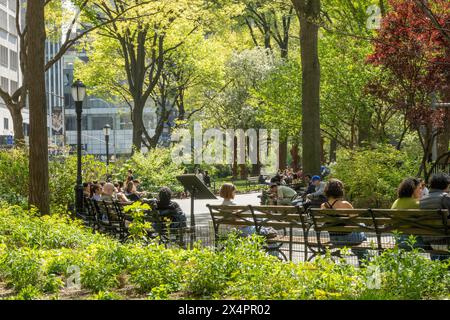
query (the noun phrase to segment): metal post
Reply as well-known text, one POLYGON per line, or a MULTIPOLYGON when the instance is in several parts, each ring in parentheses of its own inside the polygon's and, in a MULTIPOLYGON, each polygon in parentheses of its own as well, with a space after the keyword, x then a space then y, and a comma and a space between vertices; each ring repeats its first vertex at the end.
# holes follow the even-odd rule
POLYGON ((80 102, 75 102, 76 106, 77 122, 77 180, 75 189, 76 209, 76 213, 81 214, 83 213, 83 192, 82 171, 82 167, 81 160, 82 162, 81 141, 81 129, 82 105, 82 101, 78 101, 80 102))
POLYGON ((194 204, 196 192, 195 187, 192 187, 191 198, 191 213, 190 217, 191 241, 191 249, 193 249, 193 245, 195 241, 195 221, 194 208, 194 204))
POLYGON ((106 148, 106 160, 107 170, 108 172, 109 164, 109 135, 107 135, 105 136, 106 148))

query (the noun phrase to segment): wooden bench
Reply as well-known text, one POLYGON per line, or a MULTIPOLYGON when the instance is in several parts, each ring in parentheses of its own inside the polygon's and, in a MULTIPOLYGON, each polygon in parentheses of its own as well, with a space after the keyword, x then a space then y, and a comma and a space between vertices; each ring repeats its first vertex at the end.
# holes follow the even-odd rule
POLYGON ((220 226, 230 226, 235 228, 254 227, 256 234, 263 235, 262 229, 271 227, 277 231, 277 236, 266 240, 266 245, 265 247, 267 251, 276 251, 283 256, 284 260, 289 260, 281 249, 286 242, 289 246, 289 259, 292 260, 293 244, 304 244, 303 236, 293 236, 293 229, 299 229, 304 230, 304 222, 301 221, 304 214, 300 208, 291 206, 234 206, 212 205, 207 205, 210 211, 213 224, 216 243, 220 238, 220 226))
MULTIPOLYGON (((310 216, 316 236, 316 241, 308 241, 307 246, 313 253, 310 259, 319 254, 323 253, 327 250, 339 249, 334 253, 339 256, 341 248, 346 247, 352 250, 368 250, 372 249, 380 251, 394 247, 396 243, 392 236, 395 231, 406 235, 440 237, 446 237, 450 240, 448 228, 448 211, 444 210, 410 210, 366 209, 346 209, 342 210, 320 209, 309 209, 310 216), (368 239, 362 242, 345 242, 339 243, 323 237, 324 232, 335 234, 364 233, 369 234, 368 239), (385 237, 390 237, 390 241, 382 241, 385 237)), ((433 254, 449 254, 449 252, 444 250, 424 250, 433 254)))

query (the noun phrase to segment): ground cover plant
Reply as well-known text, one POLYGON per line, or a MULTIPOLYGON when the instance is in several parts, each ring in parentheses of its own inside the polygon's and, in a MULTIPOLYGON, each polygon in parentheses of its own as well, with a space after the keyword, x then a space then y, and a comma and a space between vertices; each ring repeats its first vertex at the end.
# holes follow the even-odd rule
POLYGON ((136 239, 127 243, 121 243, 106 236, 93 233, 78 222, 60 215, 39 217, 34 210, 29 211, 16 206, 7 206, 4 202, 0 208, 0 298, 7 299, 126 299, 132 298, 149 299, 323 299, 438 299, 450 297, 450 279, 447 262, 432 261, 422 256, 418 250, 404 251, 397 248, 387 251, 375 258, 364 268, 358 268, 343 261, 333 261, 330 256, 324 256, 310 263, 287 263, 265 253, 262 249, 262 239, 256 237, 244 239, 233 235, 228 238, 220 251, 198 245, 192 250, 165 247, 154 243, 142 242, 136 239), (374 270, 379 273, 378 286, 371 285, 374 270))

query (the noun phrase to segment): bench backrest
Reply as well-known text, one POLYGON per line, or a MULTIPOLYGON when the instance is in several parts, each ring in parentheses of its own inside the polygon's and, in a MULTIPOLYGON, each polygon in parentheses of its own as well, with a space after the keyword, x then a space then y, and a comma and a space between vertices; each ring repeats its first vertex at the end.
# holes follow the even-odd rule
POLYGON ((207 205, 210 211, 211 216, 215 228, 217 232, 220 225, 239 226, 255 226, 254 220, 249 206, 235 206, 213 205, 207 205))
POLYGON ((417 209, 411 210, 393 210, 373 209, 372 212, 377 222, 379 231, 382 233, 391 233, 395 231, 398 231, 404 234, 418 235, 441 236, 449 235, 448 226, 448 218, 449 212, 446 210, 421 210, 417 209))
POLYGON ((314 226, 315 231, 324 231, 340 233, 343 232, 376 232, 376 224, 369 209, 325 209, 311 208, 310 213, 314 226))
POLYGON ((294 206, 249 206, 254 216, 256 228, 259 229, 262 227, 272 227, 276 229, 289 228, 305 228, 305 218, 304 220, 305 215, 303 211, 299 208, 294 206))

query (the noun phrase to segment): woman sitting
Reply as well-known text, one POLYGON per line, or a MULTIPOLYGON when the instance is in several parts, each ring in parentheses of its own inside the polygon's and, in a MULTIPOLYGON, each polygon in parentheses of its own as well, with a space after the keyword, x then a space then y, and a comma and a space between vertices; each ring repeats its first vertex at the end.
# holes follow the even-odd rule
POLYGON ((392 205, 391 209, 419 209, 419 201, 422 195, 422 185, 420 180, 415 178, 407 178, 401 182, 397 191, 398 198, 392 205))
POLYGON ((140 194, 138 193, 135 184, 134 185, 133 181, 129 181, 126 186, 125 193, 126 198, 130 200, 128 201, 134 202, 140 200, 141 198, 140 194))
POLYGON ((97 201, 101 201, 102 199, 102 191, 103 193, 102 187, 98 184, 94 185, 93 185, 91 189, 91 199, 97 201))
MULTIPOLYGON (((423 191, 423 185, 419 179, 415 178, 407 178, 401 182, 399 186, 397 192, 398 198, 392 205, 391 209, 401 210, 402 209, 420 209, 419 200, 421 199, 423 191)), ((411 250, 411 246, 407 242, 409 235, 404 234, 400 236, 397 242, 400 248, 407 250, 411 250)), ((422 237, 418 236, 415 243, 413 247, 417 247, 419 248, 424 246, 423 239, 422 237)))
POLYGON ((166 187, 162 187, 159 192, 159 198, 155 204, 155 208, 159 213, 160 216, 169 218, 171 221, 170 229, 182 228, 186 228, 186 217, 179 205, 171 200, 172 195, 172 191, 166 187))
MULTIPOLYGON (((353 209, 352 204, 344 200, 344 187, 343 183, 339 180, 335 179, 331 179, 326 185, 324 191, 327 201, 321 205, 321 209, 353 209)), ((363 232, 329 232, 330 238, 330 242, 337 245, 348 245, 350 246, 359 244, 363 242, 367 239, 363 232)), ((368 253, 366 249, 358 250, 351 249, 353 253, 358 257, 358 262, 361 263, 361 259, 366 257, 368 253)))

